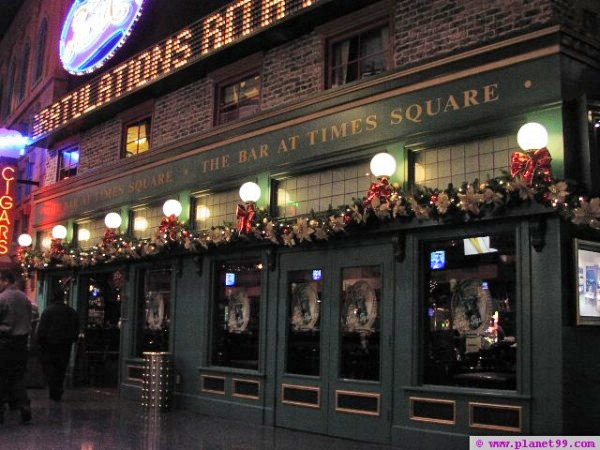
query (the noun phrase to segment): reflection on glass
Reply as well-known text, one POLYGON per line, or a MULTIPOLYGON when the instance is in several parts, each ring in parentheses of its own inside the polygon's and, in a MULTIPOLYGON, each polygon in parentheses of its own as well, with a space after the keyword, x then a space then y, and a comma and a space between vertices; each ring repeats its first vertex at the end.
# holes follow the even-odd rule
POLYGON ((212 365, 258 370, 259 316, 259 311, 261 292, 261 271, 263 266, 258 262, 250 263, 230 263, 222 264, 218 269, 215 301, 213 312, 212 365))
POLYGON ((286 359, 286 373, 318 376, 320 365, 320 325, 323 282, 321 270, 303 270, 288 272, 288 296, 289 314, 286 359))
POLYGON ((381 280, 380 270, 378 266, 365 266, 366 267, 343 268, 342 273, 342 304, 340 309, 341 329, 341 345, 340 378, 366 380, 379 381, 380 355, 380 322, 381 280))
POLYGON ((516 271, 514 234, 505 233, 487 236, 462 237, 458 239, 426 243, 423 264, 426 276, 424 286, 426 303, 424 310, 425 357, 424 380, 425 384, 456 385, 470 387, 505 389, 516 389, 516 271), (445 262, 443 266, 431 264, 431 255, 437 252, 445 252, 445 262))
POLYGON ((139 309, 138 321, 141 325, 140 331, 139 348, 138 354, 141 356, 143 352, 162 352, 169 351, 170 302, 171 298, 171 271, 167 269, 155 269, 142 272, 140 279, 140 295, 142 296, 139 309))

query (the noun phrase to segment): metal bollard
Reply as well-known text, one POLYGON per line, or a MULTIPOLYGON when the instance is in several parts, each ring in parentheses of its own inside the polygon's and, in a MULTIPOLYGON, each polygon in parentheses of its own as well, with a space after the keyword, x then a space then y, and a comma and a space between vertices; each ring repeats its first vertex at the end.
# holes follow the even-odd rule
POLYGON ((144 365, 143 382, 141 402, 142 406, 155 409, 169 409, 171 405, 172 389, 172 365, 171 354, 167 352, 144 352, 144 365))

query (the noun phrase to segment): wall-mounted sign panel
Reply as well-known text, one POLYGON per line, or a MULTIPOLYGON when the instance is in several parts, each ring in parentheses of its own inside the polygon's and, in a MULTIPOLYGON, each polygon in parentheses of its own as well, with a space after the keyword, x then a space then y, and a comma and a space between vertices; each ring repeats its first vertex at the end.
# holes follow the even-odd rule
MULTIPOLYGON (((231 3, 140 53, 82 86, 41 111, 34 116, 32 139, 36 141, 79 117, 146 86, 182 68, 190 65, 230 45, 237 43, 318 3, 324 3, 330 0, 237 0, 231 3)), ((85 67, 90 67, 92 55, 88 55, 89 62, 79 64, 85 67)), ((102 0, 95 0, 96 4, 102 0)))
POLYGON ((9 251, 11 246, 13 229, 13 220, 16 176, 17 170, 13 165, 0 164, 0 256, 6 255, 9 251))
MULTIPOLYGON (((425 87, 407 86, 388 91, 375 97, 362 99, 363 104, 343 111, 312 113, 304 121, 296 120, 284 122, 217 142, 204 145, 200 142, 198 148, 171 157, 150 168, 116 173, 109 177, 72 186, 67 189, 53 189, 36 194, 34 226, 40 227, 71 218, 77 218, 98 210, 105 210, 139 202, 143 199, 164 197, 183 190, 197 190, 211 188, 226 179, 244 179, 266 171, 276 172, 351 150, 362 149, 393 142, 423 133, 444 133, 475 123, 490 123, 514 116, 515 112, 555 103, 560 97, 560 84, 558 56, 550 56, 486 72, 479 67, 469 75, 457 73, 455 80, 425 87)), ((560 169, 564 157, 562 148, 552 144, 552 154, 556 175, 560 176, 560 169)))
POLYGON ((117 49, 124 44, 138 18, 140 17, 144 0, 75 0, 63 25, 59 46, 60 58, 64 68, 71 74, 80 75, 91 73, 99 68, 114 55, 117 49))

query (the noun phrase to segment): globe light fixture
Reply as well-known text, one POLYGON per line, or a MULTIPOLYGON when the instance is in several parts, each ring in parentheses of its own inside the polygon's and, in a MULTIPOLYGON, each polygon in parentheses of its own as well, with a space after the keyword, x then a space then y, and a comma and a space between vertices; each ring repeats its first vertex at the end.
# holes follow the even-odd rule
POLYGON ((108 228, 112 229, 116 229, 119 228, 122 222, 121 216, 117 213, 113 212, 111 212, 106 215, 105 220, 105 224, 108 228))
POLYGON ((52 244, 52 240, 49 236, 45 236, 47 237, 43 238, 41 244, 42 248, 46 249, 50 249, 50 248, 52 244))
POLYGON ((134 225, 133 227, 135 231, 145 231, 148 227, 148 222, 146 218, 144 217, 136 217, 134 220, 134 225))
POLYGON ((173 199, 169 199, 164 203, 163 208, 163 212, 166 217, 169 217, 173 215, 177 217, 181 214, 182 210, 182 206, 180 202, 177 200, 173 199))
POLYGON ((84 242, 89 240, 91 236, 90 232, 88 229, 84 228, 80 228, 78 231, 78 236, 77 234, 78 242, 84 242))
POLYGON ((67 235, 67 228, 62 225, 57 225, 52 228, 52 237, 55 239, 65 239, 67 235))
POLYGON ((242 201, 247 203, 250 202, 257 202, 260 197, 261 193, 261 189, 256 183, 252 182, 246 182, 240 187, 239 194, 242 201))
POLYGON ((535 122, 530 122, 522 126, 517 133, 517 142, 520 148, 525 151, 530 150, 535 150, 545 148, 548 144, 548 133, 544 126, 535 122))
POLYGON ((395 158, 391 155, 387 153, 378 153, 371 159, 370 166, 371 173, 377 178, 386 177, 391 177, 395 173, 396 169, 396 162, 395 158))
POLYGON ((18 238, 18 244, 22 247, 27 247, 32 245, 32 238, 29 234, 25 233, 23 234, 21 234, 18 238))

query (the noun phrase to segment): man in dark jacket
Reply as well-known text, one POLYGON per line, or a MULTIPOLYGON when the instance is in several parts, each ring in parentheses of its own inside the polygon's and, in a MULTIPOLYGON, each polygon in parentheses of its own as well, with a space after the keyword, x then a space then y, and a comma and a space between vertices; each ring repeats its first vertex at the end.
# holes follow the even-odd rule
POLYGON ((79 331, 79 321, 77 313, 74 309, 64 303, 61 294, 54 296, 53 301, 42 314, 38 327, 37 336, 41 352, 41 358, 44 375, 49 387, 49 398, 57 402, 62 400, 64 379, 69 360, 72 344, 76 341, 79 331))
POLYGON ((21 412, 21 418, 24 423, 31 421, 31 411, 25 387, 24 378, 28 355, 28 336, 31 330, 31 319, 32 309, 31 304, 26 295, 15 286, 15 277, 13 273, 6 271, 0 273, 0 415, 0 424, 4 418, 4 405, 10 398, 21 412))

